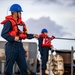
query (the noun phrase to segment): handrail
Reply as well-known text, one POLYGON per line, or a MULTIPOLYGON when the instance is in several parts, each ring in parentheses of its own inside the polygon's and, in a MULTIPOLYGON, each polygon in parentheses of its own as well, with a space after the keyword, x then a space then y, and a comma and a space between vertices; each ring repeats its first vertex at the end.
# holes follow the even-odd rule
POLYGON ((75 40, 74 38, 63 38, 55 37, 55 39, 66 40, 75 40))

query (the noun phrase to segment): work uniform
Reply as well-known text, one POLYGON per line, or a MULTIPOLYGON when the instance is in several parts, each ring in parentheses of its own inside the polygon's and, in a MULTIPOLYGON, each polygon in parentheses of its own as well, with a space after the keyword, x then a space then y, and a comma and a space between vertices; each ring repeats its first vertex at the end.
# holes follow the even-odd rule
POLYGON ((21 75, 28 75, 27 68, 26 60, 25 55, 25 51, 23 47, 23 45, 21 41, 23 40, 21 39, 27 39, 25 38, 32 39, 33 38, 33 34, 27 34, 27 30, 25 25, 23 21, 20 19, 17 23, 15 20, 12 16, 12 15, 8 16, 7 16, 5 20, 2 22, 0 23, 3 24, 4 24, 3 27, 1 35, 6 41, 7 39, 7 43, 5 44, 5 48, 6 62, 5 71, 5 75, 12 75, 13 65, 15 62, 15 60, 18 65, 20 69, 21 75), (17 41, 14 40, 17 35, 20 39, 21 40, 17 41), (19 26, 23 26, 21 27, 19 29, 19 26))
MULTIPOLYGON (((40 33, 39 40, 39 50, 41 55, 42 65, 42 71, 45 71, 46 69, 46 64, 48 60, 48 53, 52 46, 51 44, 51 40, 53 40, 53 37, 51 37, 51 38, 46 35, 42 33, 41 35, 40 33)), ((44 75, 46 74, 41 74, 44 75)))

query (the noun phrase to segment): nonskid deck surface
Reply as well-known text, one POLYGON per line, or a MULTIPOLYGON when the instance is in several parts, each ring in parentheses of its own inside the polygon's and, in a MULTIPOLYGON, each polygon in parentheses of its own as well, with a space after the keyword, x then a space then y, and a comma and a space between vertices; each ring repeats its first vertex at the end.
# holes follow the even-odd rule
MULTIPOLYGON (((40 73, 36 73, 36 75, 40 75, 40 73)), ((12 74, 15 75, 21 75, 19 74, 12 74)), ((4 75, 5 74, 0 74, 0 75, 4 75)))

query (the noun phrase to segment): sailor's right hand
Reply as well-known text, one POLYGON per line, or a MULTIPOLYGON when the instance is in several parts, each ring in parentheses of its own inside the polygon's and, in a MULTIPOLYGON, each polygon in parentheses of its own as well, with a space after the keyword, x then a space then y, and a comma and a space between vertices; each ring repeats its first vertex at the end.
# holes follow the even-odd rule
POLYGON ((17 35, 14 40, 17 41, 19 41, 19 37, 17 35))

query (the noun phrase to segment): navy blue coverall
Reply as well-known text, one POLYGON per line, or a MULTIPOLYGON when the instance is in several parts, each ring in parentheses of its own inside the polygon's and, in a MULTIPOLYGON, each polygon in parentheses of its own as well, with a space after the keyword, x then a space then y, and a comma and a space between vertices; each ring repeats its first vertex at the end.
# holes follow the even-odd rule
MULTIPOLYGON (((5 71, 5 75, 12 75, 13 65, 15 62, 15 60, 18 65, 20 69, 21 73, 21 75, 28 75, 27 68, 27 66, 25 56, 25 50, 24 50, 22 42, 20 41, 17 42, 15 41, 14 40, 15 37, 9 35, 8 32, 11 31, 12 27, 11 23, 12 22, 8 21, 4 24, 4 26, 2 30, 1 36, 6 40, 7 40, 7 44, 6 42, 5 47, 6 61, 5 71)), ((33 37, 33 34, 27 34, 27 38, 30 39, 34 38, 33 37)))
MULTIPOLYGON (((46 47, 42 47, 42 44, 43 38, 41 37, 40 36, 38 41, 39 43, 39 50, 41 55, 42 65, 42 70, 45 71, 46 69, 46 64, 48 60, 48 52, 50 48, 45 46, 46 47)), ((43 73, 43 75, 44 75, 44 74, 43 73)))

